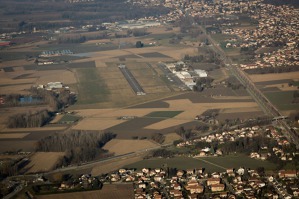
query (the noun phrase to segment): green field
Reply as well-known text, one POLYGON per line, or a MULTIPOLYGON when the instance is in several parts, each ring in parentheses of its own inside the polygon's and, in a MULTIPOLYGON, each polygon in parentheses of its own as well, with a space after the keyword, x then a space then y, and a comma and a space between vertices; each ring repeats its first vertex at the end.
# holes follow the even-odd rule
POLYGON ((184 111, 155 111, 157 112, 152 112, 145 116, 146 117, 150 117, 165 118, 172 118, 179 114, 183 112, 184 111))
POLYGON ((283 110, 298 110, 299 108, 299 104, 292 104, 293 96, 294 91, 280 91, 276 92, 266 92, 264 93, 266 96, 278 109, 283 110))
POLYGON ((104 81, 100 78, 99 71, 95 68, 86 68, 82 69, 76 69, 77 76, 78 80, 78 104, 91 104, 95 103, 104 102, 108 100, 109 91, 104 81))
POLYGON ((68 114, 64 115, 58 122, 58 123, 63 124, 68 124, 73 123, 79 120, 80 118, 79 116, 68 114))
POLYGON ((177 157, 168 159, 160 158, 155 158, 141 161, 125 166, 125 168, 135 168, 139 169, 146 168, 150 168, 163 167, 166 163, 168 167, 180 169, 204 168, 208 172, 222 172, 226 170, 226 168, 235 168, 244 167, 254 169, 258 167, 263 167, 267 170, 275 169, 275 165, 267 161, 258 160, 252 159, 244 155, 229 155, 231 156, 217 157, 209 157, 199 158, 177 157))

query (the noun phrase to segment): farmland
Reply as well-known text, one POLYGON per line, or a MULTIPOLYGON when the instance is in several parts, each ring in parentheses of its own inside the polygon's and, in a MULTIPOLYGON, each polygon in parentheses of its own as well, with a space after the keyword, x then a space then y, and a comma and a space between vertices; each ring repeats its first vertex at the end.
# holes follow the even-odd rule
POLYGON ((279 109, 282 110, 298 110, 299 108, 299 104, 297 103, 292 103, 293 97, 293 91, 286 91, 282 92, 281 91, 277 92, 265 92, 266 97, 279 109))
POLYGON ((138 151, 140 150, 144 150, 150 148, 157 147, 158 145, 151 141, 147 140, 131 140, 117 139, 113 139, 106 144, 103 149, 107 150, 110 152, 115 153, 115 155, 120 155, 138 151))
POLYGON ((71 198, 76 199, 87 198, 94 199, 99 198, 103 199, 124 198, 132 198, 134 197, 133 186, 132 184, 122 184, 118 185, 116 184, 110 185, 106 184, 108 185, 103 186, 103 189, 99 190, 83 192, 68 193, 47 195, 43 195, 37 196, 37 199, 60 199, 71 198))
POLYGON ((183 111, 155 111, 157 112, 152 112, 144 117, 155 117, 160 118, 158 117, 166 118, 170 118, 174 117, 182 112, 183 111))
POLYGON ((30 156, 29 164, 27 164, 25 168, 24 168, 27 173, 32 173, 45 172, 51 170, 55 167, 57 163, 64 155, 64 153, 62 152, 36 152, 31 158, 30 156))

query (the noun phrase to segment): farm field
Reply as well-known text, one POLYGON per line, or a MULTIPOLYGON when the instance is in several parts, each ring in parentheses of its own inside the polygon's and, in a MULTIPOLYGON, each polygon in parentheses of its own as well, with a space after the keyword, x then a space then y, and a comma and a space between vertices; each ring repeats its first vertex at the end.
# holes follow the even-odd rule
POLYGON ((54 168, 59 160, 64 156, 64 152, 37 152, 32 156, 30 157, 30 161, 28 165, 26 165, 24 169, 26 172, 27 173, 37 173, 49 171, 54 168))
POLYGON ((163 143, 164 144, 173 143, 173 141, 178 140, 182 139, 181 138, 177 133, 169 133, 165 135, 165 139, 163 143))
POLYGON ((220 109, 220 113, 219 117, 224 118, 220 116, 224 113, 224 117, 246 119, 254 117, 256 115, 263 115, 263 114, 258 106, 249 96, 242 93, 239 95, 238 93, 219 88, 211 91, 208 90, 201 93, 184 93, 171 97, 166 97, 166 98, 122 109, 101 109, 77 110, 78 114, 83 116, 83 119, 73 128, 85 130, 109 130, 118 134, 118 139, 127 139, 133 136, 149 136, 157 130, 165 132, 168 128, 174 128, 194 121, 194 117, 210 109, 220 109), (126 121, 116 119, 121 116, 135 116, 135 119, 126 121), (211 97, 210 93, 218 91, 220 95, 211 97), (230 95, 225 95, 226 93, 230 95))
POLYGON ((250 79, 254 82, 260 82, 271 81, 284 80, 288 79, 289 80, 299 80, 299 72, 289 72, 287 73, 282 73, 260 74, 249 75, 250 79))
POLYGON ((145 117, 162 118, 172 118, 183 112, 184 111, 155 111, 157 112, 152 112, 146 115, 145 116, 145 117))
POLYGON ((16 139, 16 138, 18 139, 23 138, 28 135, 30 134, 28 133, 8 133, 10 134, 4 133, 0 133, 0 139, 16 139))
POLYGON ((227 168, 235 168, 244 167, 254 169, 258 167, 265 167, 265 169, 271 169, 275 168, 275 165, 266 161, 252 159, 244 155, 231 155, 233 156, 214 157, 194 158, 182 157, 178 157, 166 159, 162 158, 156 158, 144 160, 131 164, 125 166, 124 168, 135 168, 139 169, 146 168, 163 168, 163 165, 167 164, 168 168, 169 167, 180 169, 200 168, 204 168, 206 172, 221 172, 226 171, 227 168))
POLYGON ((294 91, 281 91, 279 92, 264 92, 264 93, 269 100, 279 109, 283 111, 286 110, 299 110, 299 106, 298 102, 297 104, 292 103, 293 97, 293 95, 294 91))
POLYGON ((128 198, 134 198, 133 184, 105 184, 101 190, 89 191, 80 192, 68 193, 64 193, 48 195, 40 195, 35 197, 38 199, 63 199, 67 198, 78 199, 83 199, 87 198, 92 199, 107 199, 128 198))
POLYGON ((1 152, 3 153, 9 151, 16 151, 20 150, 26 152, 34 152, 35 150, 35 146, 37 142, 38 141, 30 140, 24 140, 26 141, 20 140, 13 140, 15 141, 9 140, 0 140, 0 154, 1 152))
POLYGON ((138 151, 147 149, 155 147, 156 147, 159 145, 149 140, 130 140, 118 139, 114 139, 105 144, 106 145, 102 148, 109 151, 110 152, 115 154, 116 155, 120 155, 138 151))

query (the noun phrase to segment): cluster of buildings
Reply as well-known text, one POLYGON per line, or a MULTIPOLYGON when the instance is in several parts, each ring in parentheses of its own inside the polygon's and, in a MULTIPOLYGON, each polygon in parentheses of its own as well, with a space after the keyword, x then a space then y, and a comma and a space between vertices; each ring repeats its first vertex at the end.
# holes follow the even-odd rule
POLYGON ((193 70, 194 69, 190 70, 190 66, 189 68, 184 62, 181 61, 174 63, 165 63, 164 65, 185 84, 191 91, 196 84, 196 80, 199 78, 207 77, 208 76, 206 71, 204 70, 197 69, 193 70))
MULTIPOLYGON (((262 160, 267 160, 270 156, 275 156, 282 161, 287 162, 292 161, 295 157, 299 155, 299 152, 290 152, 286 149, 290 146, 290 142, 280 133, 275 128, 271 126, 266 129, 262 129, 258 126, 253 126, 255 127, 250 127, 239 129, 232 131, 226 131, 221 133, 217 133, 205 136, 195 139, 179 143, 175 146, 180 147, 184 147, 193 146, 197 144, 195 143, 201 142, 205 142, 209 143, 216 142, 219 144, 223 144, 230 141, 236 141, 241 138, 251 138, 260 135, 260 133, 265 133, 266 137, 272 139, 276 142, 276 146, 270 149, 266 146, 260 146, 260 149, 257 151, 252 151, 249 156, 252 158, 262 160)), ((195 157, 216 156, 220 156, 224 154, 220 147, 217 151, 212 148, 207 147, 200 150, 198 154, 194 154, 195 157)))
POLYGON ((232 2, 231 0, 215 0, 208 3, 204 1, 184 0, 152 0, 154 1, 148 0, 129 0, 128 2, 132 3, 132 4, 141 6, 145 7, 154 6, 163 6, 172 9, 168 14, 164 16, 160 16, 160 20, 163 22, 170 22, 177 21, 186 14, 193 17, 200 17, 209 18, 215 16, 213 15, 218 15, 218 20, 226 20, 228 15, 232 15, 236 14, 253 12, 256 8, 261 0, 244 2, 240 0, 240 1, 236 2, 236 1, 232 2))
POLYGON ((56 56, 69 55, 74 53, 70 50, 68 48, 67 50, 62 50, 50 51, 46 51, 40 52, 42 53, 38 56, 41 57, 51 57, 56 56))
POLYGON ((207 173, 204 168, 180 170, 175 169, 170 172, 170 168, 144 168, 140 170, 128 169, 123 168, 99 178, 100 182, 107 183, 133 183, 135 198, 138 199, 152 198, 156 199, 169 198, 191 198, 189 199, 202 198, 206 196, 212 198, 229 198, 233 199, 238 197, 249 198, 258 198, 262 197, 271 198, 289 198, 298 197, 299 188, 296 182, 299 173, 294 170, 280 170, 276 175, 266 175, 263 173, 259 173, 257 170, 241 167, 237 169, 230 168, 223 172, 219 172, 207 173), (292 189, 287 191, 285 186, 287 185, 292 189))
POLYGON ((269 50, 263 50, 255 56, 256 60, 254 63, 240 65, 242 69, 251 69, 269 67, 290 67, 299 65, 299 58, 298 41, 299 37, 297 32, 299 24, 299 9, 287 5, 277 6, 263 3, 262 0, 248 1, 230 1, 214 0, 213 2, 207 3, 203 1, 183 0, 173 0, 155 1, 143 0, 141 1, 133 0, 128 1, 145 7, 152 6, 163 6, 173 9, 166 15, 160 16, 159 19, 162 22, 172 22, 180 20, 181 17, 188 15, 194 17, 202 18, 203 23, 209 18, 215 18, 219 21, 219 25, 223 28, 222 33, 225 34, 235 35, 239 37, 242 42, 228 41, 225 47, 230 48, 261 49, 272 48, 269 50), (233 28, 238 14, 248 14, 254 22, 255 19, 258 23, 256 28, 233 28))
POLYGON ((299 58, 298 41, 299 37, 297 33, 299 26, 299 9, 284 5, 285 6, 274 6, 274 5, 259 3, 259 10, 251 14, 251 17, 259 22, 255 29, 239 29, 229 28, 223 31, 224 34, 231 34, 236 35, 241 38, 243 42, 240 46, 242 48, 262 49, 271 48, 270 50, 263 51, 255 56, 256 60, 254 64, 244 64, 240 66, 244 69, 251 69, 255 68, 297 66, 299 65, 299 58))
POLYGON ((249 127, 238 129, 236 129, 232 131, 225 131, 221 133, 217 133, 204 136, 191 140, 190 140, 177 144, 177 147, 190 146, 195 144, 198 142, 205 142, 209 143, 214 142, 218 142, 219 144, 223 144, 228 141, 234 141, 240 138, 244 138, 248 137, 251 138, 258 135, 258 130, 259 132, 260 128, 259 126, 252 126, 254 127, 249 127))

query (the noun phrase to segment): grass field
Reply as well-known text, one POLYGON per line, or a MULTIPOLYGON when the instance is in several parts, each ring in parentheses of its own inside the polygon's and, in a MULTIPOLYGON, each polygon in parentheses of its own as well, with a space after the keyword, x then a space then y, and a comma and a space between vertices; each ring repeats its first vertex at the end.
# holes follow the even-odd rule
POLYGON ((146 117, 150 117, 163 118, 172 118, 179 114, 183 112, 184 111, 154 111, 156 112, 152 112, 144 116, 146 117))
POLYGON ((168 159, 160 158, 156 158, 152 159, 144 160, 131 164, 125 166, 125 168, 135 168, 139 169, 146 168, 161 168, 165 163, 169 167, 180 169, 204 168, 208 172, 222 172, 229 168, 235 168, 244 167, 254 169, 258 167, 265 167, 265 169, 274 169, 275 165, 266 161, 252 159, 244 155, 230 155, 232 156, 216 157, 195 158, 181 157, 177 157, 168 159))
POLYGON ((64 115, 63 116, 57 123, 63 124, 68 123, 73 123, 79 120, 80 118, 79 116, 68 114, 64 115))
POLYGON ((95 68, 87 68, 83 69, 77 69, 76 71, 78 79, 78 94, 79 92, 78 99, 78 104, 92 104, 94 103, 106 101, 108 97, 109 91, 105 83, 102 79, 99 74, 99 71, 95 68))
POLYGON ((299 108, 299 104, 292 104, 293 96, 294 91, 285 91, 283 92, 266 92, 264 93, 266 96, 278 109, 283 110, 298 110, 299 108))

